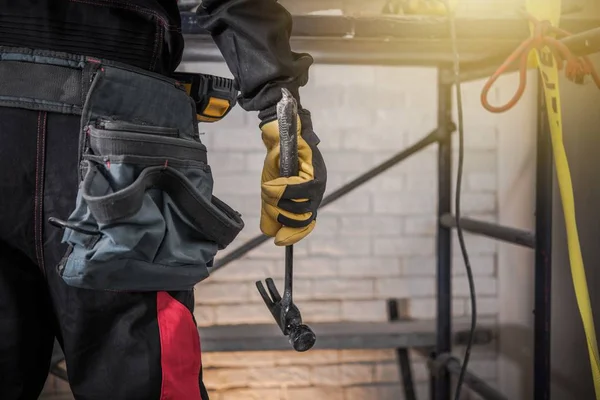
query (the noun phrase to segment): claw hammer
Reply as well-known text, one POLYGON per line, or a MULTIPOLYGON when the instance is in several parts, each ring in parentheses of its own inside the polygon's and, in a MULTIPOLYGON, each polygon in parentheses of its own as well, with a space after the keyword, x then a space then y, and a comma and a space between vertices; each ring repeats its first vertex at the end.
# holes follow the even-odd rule
MULTIPOLYGON (((302 318, 299 310, 293 302, 293 245, 288 245, 285 250, 285 279, 283 296, 282 298, 271 277, 266 279, 267 293, 261 281, 256 282, 257 289, 275 320, 284 335, 289 337, 290 342, 296 351, 303 352, 312 348, 316 340, 316 336, 310 327, 302 323, 302 318)), ((298 113, 296 100, 287 89, 282 89, 282 97, 277 106, 277 114, 280 136, 280 175, 284 177, 297 176, 299 170, 297 129, 298 125, 298 113)))

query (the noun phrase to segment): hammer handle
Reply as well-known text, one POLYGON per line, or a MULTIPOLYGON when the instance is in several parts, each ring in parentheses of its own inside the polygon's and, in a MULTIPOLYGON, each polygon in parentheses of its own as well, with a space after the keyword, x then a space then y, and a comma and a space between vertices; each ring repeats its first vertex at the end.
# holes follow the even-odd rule
POLYGON ((298 156, 298 140, 297 136, 298 120, 298 116, 297 103, 295 99, 287 89, 282 89, 282 98, 277 105, 277 117, 279 126, 280 142, 280 176, 284 177, 297 176, 299 171, 298 156))
MULTIPOLYGON (((285 87, 282 91, 282 97, 277 106, 277 117, 279 126, 280 140, 280 175, 284 177, 297 176, 299 171, 298 150, 298 140, 297 136, 298 120, 297 102, 290 92, 285 87)), ((286 317, 292 303, 293 285, 293 246, 287 246, 285 253, 285 286, 281 304, 282 306, 282 323, 286 317)))

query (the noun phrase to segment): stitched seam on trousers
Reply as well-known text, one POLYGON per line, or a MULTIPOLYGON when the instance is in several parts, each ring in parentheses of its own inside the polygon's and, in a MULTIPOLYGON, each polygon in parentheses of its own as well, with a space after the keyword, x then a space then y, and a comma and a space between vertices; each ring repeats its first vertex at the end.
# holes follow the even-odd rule
MULTIPOLYGON (((165 35, 165 31, 163 27, 161 27, 161 29, 159 33, 158 52, 159 55, 163 53, 164 41, 165 35)), ((157 56, 157 60, 158 62, 158 58, 157 56)))
POLYGON ((153 50, 153 54, 151 59, 150 68, 151 71, 154 71, 156 63, 158 56, 158 44, 160 37, 160 26, 158 22, 158 20, 156 20, 155 25, 155 34, 153 50))
POLYGON ((85 104, 85 100, 87 96, 87 92, 85 90, 85 86, 86 82, 85 81, 87 77, 85 73, 86 69, 85 68, 81 70, 81 83, 80 90, 80 102, 81 104, 85 104))
POLYGON ((38 235, 37 230, 38 223, 37 225, 38 193, 38 182, 39 176, 38 172, 39 168, 39 158, 40 136, 40 130, 41 116, 42 112, 40 111, 38 114, 37 126, 36 139, 36 155, 35 176, 34 199, 34 211, 33 209, 34 217, 33 221, 34 223, 34 246, 38 265, 40 265, 40 258, 38 244, 37 239, 38 235))
POLYGON ((45 168, 46 141, 47 127, 47 112, 44 112, 44 119, 42 125, 42 131, 40 161, 41 171, 40 178, 39 201, 40 201, 38 210, 39 216, 38 222, 39 226, 38 230, 39 236, 40 259, 42 271, 45 273, 44 250, 44 242, 43 238, 44 228, 43 218, 44 196, 45 168))
POLYGON ((165 370, 163 365, 164 353, 164 347, 162 341, 165 334, 164 331, 164 326, 160 322, 160 312, 158 299, 159 293, 157 293, 157 317, 159 332, 159 342, 161 354, 161 390, 159 400, 168 400, 165 395, 166 385, 166 377, 165 370))
POLYGON ((153 72, 156 68, 156 64, 160 61, 160 56, 162 53, 163 28, 161 26, 157 26, 158 30, 158 38, 156 41, 156 51, 157 55, 154 61, 154 63, 153 72))

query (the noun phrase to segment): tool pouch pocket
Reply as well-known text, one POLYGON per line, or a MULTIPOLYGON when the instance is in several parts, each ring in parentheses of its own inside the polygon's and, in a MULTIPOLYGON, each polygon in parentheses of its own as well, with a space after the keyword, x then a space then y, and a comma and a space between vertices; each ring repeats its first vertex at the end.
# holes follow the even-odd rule
POLYGON ((176 129, 154 127, 107 121, 86 127, 88 149, 82 159, 83 179, 79 188, 76 209, 65 223, 66 228, 63 240, 70 245, 71 250, 59 268, 63 279, 70 285, 89 289, 138 291, 187 290, 208 276, 208 271, 218 250, 224 248, 233 241, 244 225, 238 213, 212 195, 213 181, 211 172, 206 160, 206 148, 202 143, 188 137, 180 137, 176 129))

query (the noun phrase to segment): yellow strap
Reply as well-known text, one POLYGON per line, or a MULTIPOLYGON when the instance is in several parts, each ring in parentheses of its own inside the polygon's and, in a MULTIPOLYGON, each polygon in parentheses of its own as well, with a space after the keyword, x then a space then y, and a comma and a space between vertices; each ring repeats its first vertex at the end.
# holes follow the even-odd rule
MULTIPOLYGON (((564 213, 572 278, 578 306, 583 324, 586 337, 596 396, 596 400, 600 400, 600 358, 598 354, 597 342, 591 305, 586 277, 577 228, 573 190, 569 166, 563 141, 562 120, 559 86, 559 77, 557 65, 551 51, 547 47, 540 51, 536 51, 536 58, 543 82, 548 113, 554 157, 559 187, 564 213)), ((550 20, 554 26, 558 26, 560 18, 561 0, 527 0, 527 11, 540 20, 550 20)))

